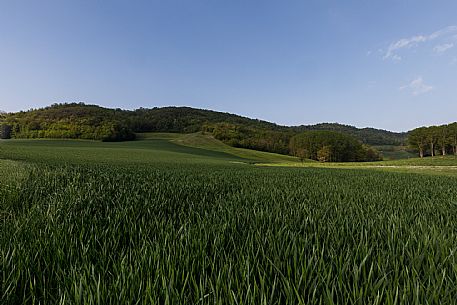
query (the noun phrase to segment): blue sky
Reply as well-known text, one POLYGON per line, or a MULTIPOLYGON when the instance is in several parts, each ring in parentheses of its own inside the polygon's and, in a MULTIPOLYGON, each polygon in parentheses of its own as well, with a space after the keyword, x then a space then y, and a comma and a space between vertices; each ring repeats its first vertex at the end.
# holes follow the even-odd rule
POLYGON ((0 0, 0 110, 15 111, 45 106, 55 102, 80 101, 112 107, 129 108, 181 105, 225 111, 288 125, 337 122, 363 127, 368 126, 397 131, 407 130, 421 125, 440 124, 457 120, 457 1, 424 0, 306 1, 252 1, 248 0, 126 1, 47 1, 0 0))

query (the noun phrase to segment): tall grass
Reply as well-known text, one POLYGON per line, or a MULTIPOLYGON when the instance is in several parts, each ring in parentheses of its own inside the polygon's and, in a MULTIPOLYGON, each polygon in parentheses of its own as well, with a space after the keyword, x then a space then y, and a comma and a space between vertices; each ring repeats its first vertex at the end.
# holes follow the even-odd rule
POLYGON ((3 304, 355 304, 451 304, 457 301, 457 178, 369 171, 308 168, 263 168, 219 164, 185 163, 128 164, 116 165, 41 163, 29 167, 27 176, 2 205, 0 240, 1 250, 1 299, 3 304))

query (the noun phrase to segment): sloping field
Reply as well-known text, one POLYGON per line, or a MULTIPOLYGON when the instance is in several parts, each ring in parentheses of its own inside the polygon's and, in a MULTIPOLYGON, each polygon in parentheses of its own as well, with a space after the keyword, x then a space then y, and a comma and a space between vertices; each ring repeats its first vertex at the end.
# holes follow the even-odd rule
POLYGON ((177 162, 190 159, 203 162, 237 162, 252 163, 261 162, 265 163, 278 162, 297 162, 296 158, 289 156, 231 147, 207 135, 196 134, 150 133, 139 135, 139 140, 127 142, 101 142, 78 140, 25 140, 3 141, 0 147, 7 158, 15 160, 30 159, 46 161, 52 159, 70 160, 84 162, 88 160, 107 162, 111 160, 118 162, 138 163, 157 162, 177 162))
MULTIPOLYGON (((247 149, 232 147, 227 145, 208 134, 196 133, 189 134, 157 133, 147 133, 143 134, 138 134, 140 139, 167 139, 174 143, 189 147, 193 147, 226 153, 235 156, 254 162, 298 162, 297 158, 290 156, 247 149)), ((313 162, 310 159, 309 162, 313 162)))
POLYGON ((91 161, 108 164, 117 163, 167 163, 191 161, 196 162, 211 162, 248 161, 236 156, 222 152, 179 145, 165 139, 155 139, 151 140, 146 140, 116 143, 108 143, 78 140, 17 140, 4 142, 0 148, 4 157, 15 160, 51 162, 56 161, 79 163, 84 163, 91 161))

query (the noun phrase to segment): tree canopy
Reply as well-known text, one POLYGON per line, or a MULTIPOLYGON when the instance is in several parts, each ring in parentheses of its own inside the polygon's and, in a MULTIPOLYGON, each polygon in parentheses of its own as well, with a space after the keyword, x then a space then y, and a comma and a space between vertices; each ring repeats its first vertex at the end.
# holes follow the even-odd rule
POLYGON ((108 109, 96 106, 75 103, 73 104, 56 104, 49 107, 6 115, 3 119, 1 125, 3 131, 10 130, 9 136, 16 138, 62 138, 87 139, 107 141, 116 141, 131 140, 135 138, 135 134, 125 121, 124 113, 120 110, 108 109))
POLYGON ((457 155, 457 122, 438 126, 420 127, 409 132, 408 137, 408 144, 414 149, 418 151, 420 157, 429 156, 434 156, 438 154, 444 155, 451 154, 457 155))
POLYGON ((381 159, 380 155, 374 148, 364 145, 352 136, 333 131, 324 131, 307 131, 294 136, 290 140, 289 147, 291 154, 303 159, 303 158, 317 160, 323 162, 339 162, 362 161, 376 161, 381 159))
POLYGON ((406 144, 407 140, 407 133, 398 133, 379 129, 371 128, 357 128, 353 126, 340 124, 336 123, 322 123, 314 125, 303 125, 295 127, 291 127, 297 132, 317 130, 321 130, 334 131, 350 135, 356 138, 360 141, 366 144, 373 145, 402 145, 406 144))

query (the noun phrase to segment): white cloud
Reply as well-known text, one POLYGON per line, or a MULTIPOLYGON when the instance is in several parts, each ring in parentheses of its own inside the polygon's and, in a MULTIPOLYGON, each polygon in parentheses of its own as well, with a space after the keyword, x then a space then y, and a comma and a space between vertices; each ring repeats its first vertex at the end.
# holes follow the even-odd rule
POLYGON ((418 43, 427 41, 428 38, 425 36, 414 36, 414 37, 402 39, 394 43, 390 44, 386 53, 384 57, 384 59, 390 59, 399 60, 402 58, 398 55, 394 53, 398 50, 406 48, 410 48, 417 45, 418 43))
POLYGON ((437 31, 431 34, 430 37, 431 39, 435 39, 443 36, 452 35, 452 34, 456 35, 457 31, 457 26, 455 25, 451 26, 449 26, 440 30, 437 31))
POLYGON ((400 90, 404 90, 406 89, 410 90, 413 95, 415 96, 423 94, 432 91, 435 87, 425 84, 422 77, 420 76, 419 76, 408 84, 399 88, 400 90))
POLYGON ((443 38, 445 37, 454 39, 457 35, 456 36, 457 30, 457 26, 450 26, 434 32, 428 35, 419 35, 413 36, 409 38, 404 38, 390 44, 387 50, 384 55, 383 59, 401 60, 401 58, 396 52, 402 49, 407 49, 418 46, 419 44, 434 40, 439 38, 443 38))
POLYGON ((450 49, 454 47, 454 43, 447 43, 439 45, 438 45, 433 48, 435 49, 433 49, 435 53, 441 54, 450 49))

